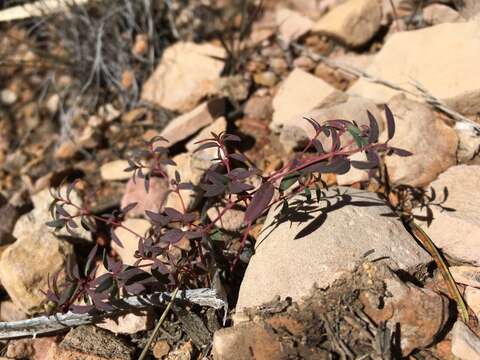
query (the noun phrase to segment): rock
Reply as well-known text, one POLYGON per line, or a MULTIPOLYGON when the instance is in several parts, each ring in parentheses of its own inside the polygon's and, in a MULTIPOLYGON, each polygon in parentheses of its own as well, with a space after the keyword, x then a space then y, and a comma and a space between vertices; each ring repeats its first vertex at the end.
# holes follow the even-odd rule
POLYGON ((6 89, 0 91, 0 101, 5 105, 12 105, 17 101, 18 97, 16 93, 10 90, 6 89))
POLYGON ((309 18, 298 13, 294 11, 284 8, 278 8, 275 14, 276 18, 276 22, 280 38, 282 40, 287 44, 299 38, 308 32, 309 32, 313 25, 313 22, 309 18))
POLYGON ((297 57, 293 62, 293 67, 297 67, 300 68, 305 71, 310 71, 314 69, 316 64, 312 59, 306 56, 299 56, 301 57, 297 57))
POLYGON ((265 328, 262 324, 258 324, 251 322, 236 325, 235 327, 225 328, 215 332, 213 340, 212 352, 214 360, 248 360, 259 359, 268 360, 283 359, 283 357, 279 357, 282 351, 281 345, 265 328), (249 349, 249 351, 244 350, 249 349))
POLYGON ((457 320, 453 327, 451 334, 452 334, 452 354, 461 360, 469 360, 480 359, 480 338, 461 321, 457 320))
POLYGON ((382 25, 386 26, 393 22, 396 23, 396 17, 400 20, 405 17, 411 16, 418 11, 418 4, 416 0, 382 0, 383 4, 383 12, 382 25), (395 18, 395 13, 397 14, 395 18))
POLYGON ((189 42, 178 42, 165 50, 159 65, 151 76, 144 84, 141 95, 141 99, 175 111, 184 112, 191 110, 197 105, 199 101, 209 95, 213 95, 217 92, 218 80, 225 63, 217 58, 225 58, 225 52, 223 48, 208 44, 196 44, 189 42))
MULTIPOLYGON (((133 265, 137 259, 134 256, 135 252, 138 248, 138 237, 126 229, 118 226, 115 230, 116 235, 124 247, 120 247, 119 245, 112 241, 111 245, 113 250, 119 255, 123 263, 129 265, 133 265)), ((130 219, 125 220, 122 225, 140 235, 145 235, 150 228, 151 224, 148 220, 142 219, 130 219)))
POLYGON ((187 143, 186 147, 188 151, 194 154, 193 156, 206 161, 211 161, 218 157, 218 150, 215 148, 204 149, 194 153, 194 152, 201 144, 195 144, 199 141, 207 139, 212 138, 212 133, 219 134, 227 130, 227 120, 223 116, 215 120, 211 125, 210 125, 201 130, 200 133, 187 143))
POLYGON ((47 299, 42 291, 46 291, 48 287, 48 277, 64 269, 68 261, 73 255, 73 249, 72 245, 59 239, 49 231, 44 231, 38 230, 29 236, 19 237, 16 242, 8 247, 1 256, 0 261, 0 281, 14 303, 22 310, 26 312, 31 312, 37 310, 42 303, 47 299))
MULTIPOLYGON (((448 106, 465 115, 472 115, 480 111, 480 88, 477 80, 480 76, 480 68, 477 64, 480 51, 480 43, 477 37, 480 27, 480 23, 475 21, 461 23, 448 23, 413 31, 400 32, 393 35, 388 39, 367 70, 370 75, 402 86, 413 93, 417 92, 412 79, 423 87, 434 96, 446 102, 448 106), (444 51, 454 47, 456 51, 444 51), (443 70, 449 69, 448 74, 443 70), (445 73, 439 77, 438 73, 445 73)), ((397 91, 385 86, 361 78, 347 92, 369 98, 379 103, 386 103, 397 91)))
POLYGON ((193 348, 191 341, 188 341, 180 346, 177 350, 170 352, 166 359, 167 360, 191 360, 192 356, 193 348))
POLYGON ((115 160, 104 164, 100 168, 100 173, 103 180, 108 181, 119 180, 119 181, 123 180, 127 180, 131 178, 134 173, 123 171, 129 167, 128 160, 115 160))
MULTIPOLYGON (((388 296, 380 298, 375 291, 363 291, 360 295, 360 299, 364 306, 363 312, 377 325, 385 321, 391 331, 398 331, 400 335, 400 346, 404 357, 410 354, 413 350, 426 347, 434 342, 437 336, 443 329, 449 318, 449 299, 431 290, 418 287, 411 283, 404 283, 390 270, 384 279, 388 296)), ((371 264, 364 264, 365 271, 371 271, 371 264)))
POLYGON ((334 88, 322 80, 296 67, 283 82, 274 98, 272 103, 274 111, 273 115, 273 119, 270 125, 271 130, 278 131, 284 126, 292 122, 297 123, 301 118, 302 114, 312 109, 318 105, 328 96, 336 91, 334 88))
POLYGON ((385 165, 387 166, 389 179, 393 184, 398 184, 414 186, 425 186, 435 179, 438 175, 450 167, 456 164, 456 154, 458 139, 455 131, 438 118, 428 105, 408 99, 400 95, 391 100, 388 104, 394 115, 396 122, 396 130, 395 135, 389 144, 394 147, 410 151, 414 155, 407 157, 402 157, 395 155, 385 157, 385 165))
MULTIPOLYGON (((361 182, 369 180, 367 171, 358 169, 352 167, 346 174, 336 175, 337 183, 339 186, 351 185, 355 183, 361 182)), ((357 153, 350 156, 350 160, 361 161, 367 161, 365 153, 357 153)))
POLYGON ((119 316, 115 319, 109 318, 103 319, 101 323, 94 324, 99 327, 107 330, 115 334, 134 334, 141 331, 145 331, 151 328, 152 324, 152 313, 146 310, 144 311, 140 311, 136 314, 134 313, 130 313, 123 315, 119 316))
POLYGON ((239 74, 226 77, 219 78, 219 95, 236 101, 242 101, 248 98, 249 93, 249 89, 251 85, 251 80, 249 76, 239 74))
POLYGON ((105 330, 92 326, 80 326, 76 328, 72 328, 59 345, 62 351, 57 352, 55 359, 99 359, 122 360, 130 360, 134 350, 117 337, 105 330), (91 358, 84 358, 85 355, 92 356, 91 358), (61 357, 61 355, 66 357, 61 357))
POLYGON ((194 109, 170 121, 160 134, 170 142, 162 145, 167 146, 171 146, 185 139, 194 134, 204 127, 210 125, 216 119, 224 114, 225 110, 225 103, 223 99, 215 99, 201 104, 194 109))
POLYGON ((453 0, 453 2, 463 17, 467 19, 471 19, 477 17, 480 13, 480 3, 476 0, 453 0))
POLYGON ((59 145, 55 151, 54 157, 57 159, 63 160, 70 159, 76 154, 77 150, 77 146, 74 142, 70 140, 66 140, 59 145))
POLYGON ((156 342, 153 348, 153 354, 156 359, 162 359, 162 357, 167 355, 168 354, 170 350, 170 346, 166 340, 160 340, 156 342))
POLYGON ((453 266, 449 268, 450 271, 453 277, 456 282, 478 288, 480 288, 480 268, 475 266, 469 266, 465 265, 463 266, 453 266))
POLYGON ((22 310, 14 303, 12 301, 6 300, 8 301, 2 301, 0 304, 0 321, 8 322, 22 320, 27 318, 27 314, 22 310))
MULTIPOLYGON (((371 112, 378 121, 379 128, 383 129, 383 125, 381 113, 373 102, 365 98, 353 96, 348 96, 342 93, 333 93, 313 110, 305 112, 296 118, 292 118, 288 123, 284 122, 280 134, 280 142, 286 151, 288 152, 306 145, 311 137, 315 135, 313 127, 305 120, 302 117, 312 118, 320 123, 330 120, 339 118, 349 120, 354 120, 360 125, 369 125, 367 110, 371 112)), ((326 136, 322 135, 318 138, 323 144, 326 150, 330 148, 331 139, 327 141, 326 136)), ((352 139, 349 134, 345 134, 341 139, 342 144, 344 144, 352 139)))
MULTIPOLYGON (((32 211, 20 217, 17 221, 14 228, 13 236, 19 240, 26 238, 36 238, 39 233, 47 232, 59 236, 71 238, 72 236, 65 228, 58 231, 50 227, 46 227, 46 223, 53 220, 49 209, 53 199, 48 188, 35 194, 31 197, 34 207, 32 211)), ((91 237, 90 232, 86 230, 81 226, 78 217, 74 220, 79 227, 73 230, 77 233, 77 238, 87 241, 91 241, 91 237)), ((70 194, 70 199, 76 206, 82 208, 83 202, 75 189, 70 194)), ((69 205, 65 205, 64 208, 70 215, 75 215, 79 213, 79 211, 76 207, 69 205)), ((60 192, 64 198, 66 195, 66 187, 63 187, 60 192)))
MULTIPOLYGON (((238 231, 242 227, 244 219, 245 209, 240 209, 233 208, 228 210, 223 214, 221 219, 216 223, 217 226, 224 229, 228 231, 238 231)), ((211 221, 215 220, 225 208, 221 206, 213 206, 207 210, 207 215, 211 221)))
POLYGON ((374 55, 370 54, 345 53, 344 53, 338 54, 332 54, 332 59, 344 65, 356 68, 365 71, 372 62, 374 58, 374 55))
MULTIPOLYGON (((20 215, 17 207, 12 204, 5 198, 0 194, 0 219, 3 219, 0 223, 0 232, 6 233, 10 233, 12 232, 17 221, 20 215)), ((4 243, 0 242, 0 245, 4 243)))
POLYGON ((30 339, 22 339, 18 340, 15 340, 9 343, 7 348, 6 355, 8 358, 19 359, 31 358, 34 354, 34 350, 32 342, 30 339))
POLYGON ((271 118, 273 112, 272 103, 272 97, 268 96, 254 96, 249 98, 245 104, 244 111, 245 115, 251 118, 262 120, 271 118))
MULTIPOLYGON (((271 207, 261 233, 256 243, 255 253, 251 259, 240 288, 237 310, 258 305, 271 300, 278 295, 282 297, 291 296, 295 301, 306 295, 316 283, 320 287, 327 287, 342 274, 351 270, 363 259, 363 255, 369 251, 374 250, 371 258, 379 259, 385 256, 392 267, 406 270, 431 261, 427 253, 415 244, 401 222, 393 218, 381 216, 392 212, 375 194, 363 191, 340 187, 326 191, 332 206, 327 206, 325 201, 320 201, 318 207, 314 201, 310 205, 315 207, 307 214, 303 211, 290 210, 288 216, 296 221, 286 220, 282 222, 274 221, 281 208, 271 207)), ((290 200, 290 204, 297 200, 307 201, 300 195, 290 200)))
MULTIPOLYGON (((183 189, 179 191, 187 211, 189 211, 196 205, 200 198, 201 189, 198 187, 205 172, 212 164, 210 161, 206 161, 189 153, 184 153, 171 158, 178 165, 175 167, 167 167, 168 178, 175 179, 175 171, 179 171, 181 182, 191 183, 193 185, 193 189, 183 189)), ((178 194, 172 193, 167 198, 165 207, 171 207, 179 211, 183 212, 183 208, 178 194)))
POLYGON ((474 287, 468 286, 465 288, 465 292, 464 294, 466 303, 472 310, 477 318, 480 316, 480 289, 474 287))
POLYGON ((288 69, 288 64, 286 60, 282 57, 274 57, 276 58, 271 58, 269 61, 269 66, 275 73, 276 74, 281 75, 286 73, 288 69))
POLYGON ((352 47, 359 47, 365 44, 377 33, 380 28, 382 17, 382 5, 379 0, 349 0, 335 7, 314 24, 312 31, 331 36, 352 47))
POLYGON ((457 159, 458 163, 465 164, 475 164, 480 165, 480 132, 474 128, 470 124, 460 123, 460 122, 455 124, 455 130, 457 134, 459 141, 457 151, 457 159))
POLYGON ((442 4, 431 4, 423 9, 423 15, 424 19, 427 23, 432 25, 436 25, 444 23, 451 23, 460 22, 465 20, 460 14, 450 7, 442 4))
POLYGON ((277 83, 278 79, 274 72, 270 71, 265 71, 263 72, 254 74, 254 78, 253 76, 254 82, 258 85, 259 85, 267 87, 272 87, 277 83))
POLYGON ((151 177, 149 184, 149 190, 147 194, 145 187, 145 181, 137 177, 134 182, 132 178, 127 183, 125 191, 121 201, 121 207, 123 208, 132 203, 138 203, 132 210, 128 212, 127 216, 133 217, 140 216, 145 216, 145 211, 160 212, 163 208, 164 203, 168 194, 169 186, 168 180, 163 178, 151 177))
MULTIPOLYGON (((442 173, 436 181, 432 182, 430 186, 435 190, 441 200, 443 199, 444 188, 448 191, 447 199, 441 203, 442 207, 454 209, 454 211, 444 211, 438 206, 430 206, 433 218, 429 226, 424 222, 417 222, 432 240, 438 248, 441 248, 443 252, 456 259, 478 266, 480 265, 480 194, 478 190, 480 186, 480 165, 457 165, 442 173)), ((413 215, 426 216, 425 210, 415 209, 413 215)))

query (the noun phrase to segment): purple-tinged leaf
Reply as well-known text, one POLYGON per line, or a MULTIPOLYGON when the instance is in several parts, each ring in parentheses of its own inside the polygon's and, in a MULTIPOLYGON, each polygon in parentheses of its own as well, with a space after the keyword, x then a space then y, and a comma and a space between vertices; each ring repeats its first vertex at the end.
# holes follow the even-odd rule
POLYGON ((363 170, 367 170, 372 169, 378 166, 378 164, 376 163, 371 162, 359 161, 352 160, 351 162, 351 166, 357 169, 363 170))
POLYGON ((206 149, 211 148, 218 147, 218 144, 213 142, 208 142, 210 143, 205 143, 196 148, 193 152, 195 153, 206 149))
POLYGON ((370 144, 378 141, 379 134, 379 130, 377 121, 371 112, 367 110, 367 112, 369 120, 369 137, 368 141, 370 144))
POLYGON ((245 214, 244 221, 249 224, 253 223, 264 211, 267 207, 272 199, 274 194, 274 186, 269 182, 264 182, 260 187, 253 197, 251 202, 247 208, 245 214))
POLYGON ((137 283, 133 283, 135 284, 126 285, 125 288, 127 291, 129 293, 133 295, 137 295, 141 293, 146 289, 144 285, 137 283))
POLYGON ((241 138, 239 136, 230 134, 225 134, 224 141, 228 141, 241 142, 241 138))
POLYGON ((176 243, 182 239, 184 235, 184 233, 182 230, 178 229, 169 229, 161 238, 160 237, 161 241, 166 242, 172 244, 176 243))
POLYGON ((95 245, 90 252, 87 258, 87 261, 85 267, 84 275, 87 276, 91 273, 90 272, 92 269, 93 262, 98 249, 98 245, 95 245))
POLYGON ((396 148, 391 147, 391 148, 388 149, 394 154, 401 157, 405 157, 412 156, 413 154, 413 153, 407 150, 396 148))
POLYGON ((68 185, 66 192, 66 199, 69 201, 71 201, 70 197, 72 192, 76 185, 79 181, 79 179, 76 179, 68 185))
POLYGON ((138 205, 138 203, 136 202, 135 202, 128 204, 128 205, 121 209, 121 213, 124 214, 128 213, 130 211, 138 205))
POLYGON ((190 240, 197 239, 202 237, 202 232, 197 230, 198 231, 186 231, 185 234, 186 238, 190 240))
POLYGON ((238 153, 232 153, 234 154, 229 154, 228 157, 245 163, 248 162, 247 157, 246 159, 245 155, 238 153))
POLYGON ((236 194, 246 191, 254 189, 254 186, 250 185, 251 184, 246 184, 239 181, 231 181, 228 186, 231 193, 236 194))
POLYGON ((303 169, 302 172, 308 174, 313 172, 326 173, 333 173, 341 175, 347 173, 350 169, 350 161, 343 157, 336 157, 330 162, 319 162, 311 165, 303 169))
POLYGON ((395 123, 393 114, 390 109, 386 104, 385 106, 385 114, 387 123, 387 127, 388 137, 389 140, 393 138, 395 133, 395 123))
POLYGON ((194 188, 193 184, 189 183, 182 183, 178 184, 178 189, 183 190, 193 190, 194 188))
POLYGON ((164 159, 160 161, 161 166, 162 165, 177 166, 177 165, 172 159, 168 158, 166 159, 164 159))
POLYGON ((182 213, 177 210, 173 208, 168 207, 164 209, 164 211, 169 218, 170 221, 181 221, 183 218, 183 213, 182 213))
POLYGON ((71 311, 76 314, 86 314, 90 312, 95 309, 95 306, 91 305, 78 305, 72 304, 70 307, 71 311))
POLYGON ((113 286, 114 282, 114 280, 111 274, 103 274, 107 276, 105 276, 100 280, 99 281, 98 285, 95 289, 95 292, 100 293, 101 293, 109 289, 113 286))
POLYGON ((79 228, 78 227, 77 223, 73 220, 68 220, 67 222, 67 226, 73 229, 79 228))
POLYGON ((316 150, 319 154, 324 154, 325 152, 325 151, 321 142, 317 139, 313 139, 312 142, 312 143, 316 150))
POLYGON ((298 172, 294 172, 283 177, 280 184, 279 188, 281 191, 285 191, 297 182, 300 176, 300 173, 298 172))
POLYGON ((302 118, 310 123, 310 124, 314 129, 317 134, 321 131, 321 127, 319 123, 313 119, 311 118, 304 117, 302 118))
POLYGON ((163 215, 147 210, 145 212, 148 218, 153 222, 162 226, 165 226, 167 223, 168 225, 169 220, 168 216, 163 215))
POLYGON ((116 234, 116 233, 113 229, 110 231, 111 239, 112 241, 120 247, 122 248, 124 247, 121 241, 116 234))

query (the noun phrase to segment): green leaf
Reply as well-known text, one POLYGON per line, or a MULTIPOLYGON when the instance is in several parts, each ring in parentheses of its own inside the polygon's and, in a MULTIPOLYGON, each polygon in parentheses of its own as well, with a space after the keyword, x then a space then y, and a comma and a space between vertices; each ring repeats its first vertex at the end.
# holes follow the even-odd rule
POLYGON ((361 135, 361 130, 356 126, 352 125, 348 125, 348 131, 352 136, 354 138, 355 142, 359 148, 361 148, 367 145, 368 145, 368 139, 363 138, 361 135))
POLYGON ((284 177, 283 178, 280 184, 279 189, 282 191, 284 191, 291 187, 298 179, 300 175, 300 173, 299 172, 295 172, 290 174, 289 174, 284 177))

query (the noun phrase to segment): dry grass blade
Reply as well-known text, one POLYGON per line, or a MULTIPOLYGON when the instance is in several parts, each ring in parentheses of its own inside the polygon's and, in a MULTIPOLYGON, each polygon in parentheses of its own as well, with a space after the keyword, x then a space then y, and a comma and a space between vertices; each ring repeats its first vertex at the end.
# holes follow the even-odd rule
POLYGON ((176 298, 177 294, 179 290, 179 285, 174 291, 172 295, 172 297, 167 306, 163 312, 154 330, 148 340, 138 359, 139 360, 143 360, 146 356, 151 346, 153 341, 156 337, 161 327, 176 298))
POLYGON ((458 309, 461 315, 464 322, 468 322, 469 316, 466 305, 459 291, 455 281, 448 268, 448 266, 440 253, 428 235, 412 220, 408 223, 411 230, 414 235, 422 244, 428 251, 434 260, 440 270, 442 275, 445 280, 450 294, 455 300, 457 304, 458 309))

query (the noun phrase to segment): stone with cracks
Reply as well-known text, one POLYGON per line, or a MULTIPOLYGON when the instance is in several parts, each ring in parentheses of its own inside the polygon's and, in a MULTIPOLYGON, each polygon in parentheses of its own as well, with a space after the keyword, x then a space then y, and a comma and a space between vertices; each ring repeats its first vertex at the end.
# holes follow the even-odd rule
POLYGON ((185 112, 193 109, 204 97, 218 93, 218 81, 224 65, 225 49, 209 44, 197 44, 190 42, 178 42, 165 50, 161 60, 155 71, 145 83, 142 90, 141 99, 173 111, 185 112))
POLYGON ((299 38, 303 35, 307 33, 313 27, 313 22, 309 18, 298 13, 294 11, 284 8, 279 8, 276 12, 276 23, 278 27, 279 31, 280 38, 288 44, 293 41, 299 38))
POLYGON ((461 360, 467 360, 480 359, 480 338, 464 323, 460 320, 457 320, 453 327, 451 334, 452 334, 452 352, 455 357, 461 360))
MULTIPOLYGON (((430 261, 428 254, 417 245, 400 221, 394 218, 383 216, 392 212, 374 193, 340 187, 328 190, 317 205, 315 201, 305 204, 313 208, 296 211, 289 209, 287 219, 280 221, 274 220, 280 211, 281 206, 273 206, 270 210, 261 233, 256 243, 255 253, 251 259, 240 288, 237 310, 258 305, 271 300, 276 296, 291 297, 297 301, 307 294, 315 284, 320 287, 329 286, 344 273, 351 271, 363 260, 384 258, 391 267, 405 270, 414 269, 430 261)), ((296 201, 305 202, 305 198, 299 195, 288 202, 292 204, 296 201)), ((316 199, 313 192, 311 198, 316 199)))
MULTIPOLYGON (((473 20, 465 23, 447 23, 417 30, 396 33, 389 38, 372 63, 367 69, 367 73, 375 77, 401 86, 413 92, 418 92, 415 87, 415 83, 419 84, 434 96, 446 102, 450 107, 465 115, 473 115, 480 111, 480 68, 478 64, 478 55, 480 51, 480 43, 478 36, 480 29, 480 21, 473 20)), ((371 82, 361 77, 349 90, 349 93, 361 95, 381 103, 386 103, 398 91, 383 85, 371 82)))

